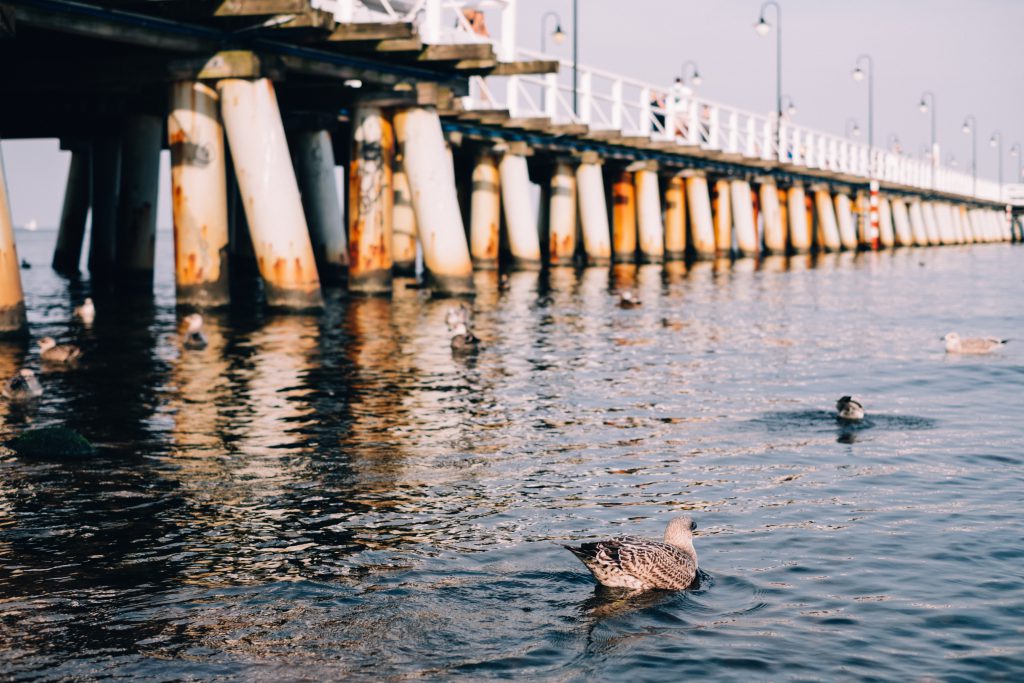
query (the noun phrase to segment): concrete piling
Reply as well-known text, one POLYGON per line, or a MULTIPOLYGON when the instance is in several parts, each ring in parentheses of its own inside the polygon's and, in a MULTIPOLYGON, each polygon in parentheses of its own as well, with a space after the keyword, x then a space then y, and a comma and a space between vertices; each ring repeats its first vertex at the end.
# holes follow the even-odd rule
POLYGON ((396 158, 392 176, 394 205, 393 210, 392 247, 393 271, 395 275, 411 277, 416 275, 417 225, 411 187, 404 166, 404 160, 399 153, 396 158))
POLYGON ((837 192, 834 197, 833 203, 835 214, 838 240, 844 249, 851 250, 856 250, 858 246, 858 238, 854 220, 852 201, 846 192, 837 192))
POLYGON ((507 230, 513 268, 523 270, 534 270, 541 267, 541 255, 537 217, 530 199, 530 183, 527 163, 525 155, 510 150, 504 153, 499 164, 502 203, 507 230))
POLYGON ((713 212, 716 257, 731 257, 733 240, 732 229, 731 194, 729 180, 719 179, 714 184, 713 212))
POLYGON ((765 252, 769 254, 786 254, 786 234, 785 223, 781 207, 780 198, 784 199, 784 190, 778 188, 774 180, 767 179, 762 181, 759 187, 759 193, 761 212, 763 217, 764 245, 765 252))
POLYGON ((348 287, 350 291, 365 294, 390 293, 392 285, 393 179, 394 138, 392 125, 380 107, 364 104, 356 108, 352 126, 353 134, 352 157, 349 172, 350 183, 348 221, 349 274, 348 287))
POLYGON ((326 129, 297 131, 289 137, 292 159, 301 196, 303 210, 308 224, 310 237, 319 276, 323 283, 336 285, 343 282, 347 268, 347 256, 346 231, 341 203, 335 178, 335 161, 331 135, 326 129))
POLYGON ((921 202, 922 215, 928 244, 934 246, 942 243, 935 211, 935 204, 930 201, 921 202))
POLYGON ((582 230, 584 248, 588 265, 605 265, 611 262, 612 251, 609 225, 601 163, 594 155, 584 155, 576 170, 580 218, 582 230))
POLYGON ((687 195, 687 201, 690 211, 690 221, 692 242, 694 251, 699 259, 714 259, 716 252, 715 228, 707 179, 703 173, 694 173, 686 177, 687 195))
POLYGON ((976 239, 972 229, 971 223, 969 217, 967 205, 959 205, 957 209, 960 225, 963 232, 966 243, 974 243, 976 239))
POLYGON ((167 128, 171 159, 172 208, 175 250, 175 274, 177 303, 205 307, 224 305, 229 302, 228 255, 228 223, 225 145, 219 110, 219 96, 215 90, 201 83, 182 81, 171 85, 170 108, 167 128))
POLYGON ((613 261, 617 263, 629 263, 635 261, 637 246, 637 226, 636 193, 633 178, 633 173, 627 170, 621 170, 615 175, 611 188, 611 198, 613 261))
POLYGON ((929 241, 922 209, 922 203, 916 199, 910 201, 909 210, 909 215, 914 244, 917 246, 927 246, 929 241))
MULTIPOLYGON (((416 227, 423 253, 424 264, 432 291, 436 293, 460 295, 474 292, 473 265, 457 194, 453 159, 445 140, 437 111, 430 107, 414 107, 400 110, 395 114, 395 127, 414 207, 416 227)), ((534 225, 533 241, 537 242, 536 225, 534 225)), ((538 245, 536 258, 538 263, 540 258, 538 245)), ((527 170, 523 158, 523 174, 527 170)))
POLYGON ((20 264, 14 238, 12 215, 2 155, 0 150, 0 335, 15 334, 24 330, 26 326, 26 316, 20 270, 20 264))
POLYGON ((497 160, 493 152, 485 147, 479 150, 476 156, 472 174, 471 206, 470 217, 470 241, 472 261, 475 267, 483 269, 494 269, 498 268, 499 246, 499 234, 501 218, 501 205, 500 184, 497 160))
POLYGON ((856 239, 853 240, 852 247, 843 242, 840 238, 835 209, 832 198, 827 188, 821 187, 813 189, 818 230, 818 241, 819 249, 835 252, 844 247, 851 249, 856 249, 856 239))
POLYGON ((121 136, 108 134, 95 140, 93 145, 92 166, 92 215, 88 264, 91 277, 96 281, 109 280, 113 274, 115 263, 118 196, 120 188, 121 150, 121 136))
POLYGON ((896 244, 891 206, 888 198, 884 196, 879 196, 879 216, 880 242, 883 247, 888 248, 893 248, 896 244))
POLYGON ((217 87, 221 97, 221 111, 258 266, 264 282, 264 291, 268 305, 292 308, 316 307, 323 304, 313 250, 273 84, 269 79, 233 79, 220 80, 217 87))
POLYGON ((795 253, 800 254, 810 253, 812 244, 811 224, 808 219, 805 204, 806 200, 803 185, 799 183, 794 183, 787 192, 787 206, 789 217, 790 246, 795 253))
POLYGON ((80 143, 72 152, 57 240, 53 257, 52 266, 55 271, 67 275, 78 275, 85 230, 91 199, 91 173, 90 146, 80 143))
POLYGON ((576 247, 577 214, 576 177, 571 164, 566 161, 560 160, 555 163, 550 180, 548 219, 549 231, 549 264, 554 265, 572 265, 576 247))
POLYGON ((914 238, 911 226, 906 202, 900 198, 892 198, 891 205, 896 238, 897 243, 901 246, 912 246, 914 242, 914 238))
POLYGON ((118 203, 115 256, 118 276, 134 281, 151 283, 153 278, 156 233, 157 199, 159 187, 159 166, 163 125, 158 116, 142 115, 129 118, 122 134, 121 148, 122 152, 120 189, 118 203))
POLYGON ((665 229, 662 216, 660 191, 656 166, 638 169, 634 174, 637 203, 637 230, 640 261, 644 263, 660 263, 664 261, 665 239, 665 229))
POLYGON ((673 176, 665 182, 664 198, 665 212, 664 221, 665 225, 664 256, 666 261, 680 261, 685 259, 687 247, 687 213, 685 179, 679 176, 673 176))
POLYGON ((756 221, 754 215, 754 206, 749 182, 745 180, 733 180, 730 184, 732 210, 738 248, 742 256, 755 257, 760 253, 756 221))

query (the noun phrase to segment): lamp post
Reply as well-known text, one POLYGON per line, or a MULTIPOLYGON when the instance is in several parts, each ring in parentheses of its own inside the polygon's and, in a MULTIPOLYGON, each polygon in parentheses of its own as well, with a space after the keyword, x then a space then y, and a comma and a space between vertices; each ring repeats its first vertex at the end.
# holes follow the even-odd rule
POLYGON ((977 139, 976 130, 977 126, 975 116, 969 115, 965 118, 962 129, 965 134, 971 134, 972 138, 972 154, 971 169, 973 181, 973 185, 972 194, 976 196, 977 192, 977 139))
POLYGON ((688 81, 694 86, 698 86, 703 82, 696 62, 692 60, 688 60, 683 64, 682 71, 682 80, 685 85, 688 81), (692 74, 689 72, 692 66, 692 74))
POLYGON ((770 6, 775 7, 776 19, 776 34, 777 38, 776 53, 776 96, 777 101, 776 112, 777 116, 775 120, 777 153, 781 150, 781 121, 783 110, 782 99, 781 76, 782 72, 781 67, 782 46, 781 31, 781 6, 774 0, 766 0, 760 8, 759 19, 754 28, 759 35, 765 36, 771 31, 771 25, 765 21, 765 10, 770 6))
POLYGON ((936 126, 936 109, 935 96, 933 92, 929 90, 923 93, 920 99, 919 108, 922 113, 931 113, 931 130, 930 185, 934 190, 935 182, 936 168, 938 164, 940 156, 937 149, 936 126))
POLYGON ((1017 163, 1018 171, 1015 179, 1015 183, 1020 183, 1024 178, 1024 154, 1020 143, 1018 142, 1012 145, 1009 150, 1010 155, 1017 158, 1018 162, 1017 163))
POLYGON ((868 83, 868 142, 869 148, 873 148, 873 91, 874 71, 873 60, 871 55, 863 54, 857 57, 855 68, 851 75, 855 81, 860 81, 864 79, 865 75, 864 71, 860 66, 863 61, 867 62, 868 69, 867 73, 868 83))
POLYGON ((551 35, 552 39, 557 43, 562 43, 566 37, 561 27, 561 21, 559 15, 553 11, 548 11, 542 16, 541 25, 541 52, 546 54, 546 43, 548 19, 555 18, 555 28, 551 35))
POLYGON ((578 117, 578 19, 578 7, 577 0, 572 0, 572 29, 573 33, 572 40, 573 66, 573 108, 574 116, 578 117))
POLYGON ((1001 131, 996 130, 992 135, 989 142, 993 148, 997 148, 998 162, 998 176, 1000 188, 1000 193, 1003 183, 1003 139, 1001 131))
POLYGON ((852 118, 847 118, 844 129, 846 137, 859 137, 860 133, 860 129, 856 119, 852 118))

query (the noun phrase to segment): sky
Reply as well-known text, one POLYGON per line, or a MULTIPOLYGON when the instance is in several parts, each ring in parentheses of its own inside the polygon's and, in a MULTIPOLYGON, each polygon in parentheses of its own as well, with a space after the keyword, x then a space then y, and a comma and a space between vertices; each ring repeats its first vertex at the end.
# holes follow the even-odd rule
MULTIPOLYGON (((970 137, 960 130, 967 113, 977 119, 977 160, 979 177, 997 178, 997 153, 988 143, 994 131, 1003 132, 1004 178, 1009 183, 1017 171, 1017 159, 1007 151, 1014 142, 1024 142, 1024 0, 778 0, 782 8, 783 90, 799 108, 793 122, 820 130, 842 134, 850 117, 867 133, 867 84, 850 78, 858 55, 871 54, 875 67, 875 144, 883 147, 892 133, 898 136, 905 152, 918 155, 930 139, 930 116, 920 112, 917 105, 924 90, 934 91, 937 107, 937 135, 944 165, 953 154, 960 170, 970 170, 970 137)), ((749 110, 769 113, 775 106, 775 33, 762 37, 753 30, 762 2, 754 0, 578 0, 579 63, 651 82, 671 84, 686 60, 696 60, 704 80, 696 94, 749 110)), ((3 141, 2 147, 15 225, 36 219, 41 226, 55 226, 59 218, 68 159, 53 140, 39 141, 3 141)), ((560 14, 563 30, 571 32, 571 0, 518 0, 517 42, 524 48, 539 49, 542 16, 549 10, 560 14)), ((170 227, 168 157, 164 152, 158 226, 170 227)), ((548 39, 548 51, 561 58, 571 56, 569 39, 560 45, 548 39)), ((774 9, 767 10, 767 22, 777 25, 774 9)))

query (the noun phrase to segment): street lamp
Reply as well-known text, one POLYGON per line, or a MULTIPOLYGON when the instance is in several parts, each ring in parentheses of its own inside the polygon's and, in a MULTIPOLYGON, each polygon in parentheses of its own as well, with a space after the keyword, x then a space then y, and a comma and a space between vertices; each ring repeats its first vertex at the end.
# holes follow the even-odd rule
POLYGON ((696 62, 692 60, 688 60, 683 64, 682 71, 682 79, 683 83, 687 83, 688 79, 693 86, 699 86, 703 82, 696 62), (692 66, 692 74, 689 72, 692 66))
POLYGON ((855 81, 859 81, 863 80, 865 76, 865 72, 860 66, 863 61, 867 61, 868 95, 868 140, 869 148, 873 148, 873 89, 874 73, 873 60, 871 56, 866 54, 858 55, 852 76, 855 81))
POLYGON ((919 109, 923 113, 931 112, 931 185, 934 189, 936 168, 940 157, 937 149, 936 126, 936 111, 935 96, 933 92, 929 90, 924 92, 921 97, 919 105, 919 109))
POLYGON ((1017 158, 1018 162, 1018 171, 1015 182, 1020 183, 1024 178, 1024 154, 1020 143, 1018 142, 1012 145, 1009 151, 1010 155, 1017 158))
POLYGON ((1000 131, 995 131, 992 135, 989 142, 993 148, 997 148, 998 162, 998 175, 1000 187, 1003 185, 1003 151, 1002 147, 1003 143, 1003 138, 1000 131))
POLYGON ((952 168, 956 168, 958 165, 957 159, 956 159, 955 155, 951 154, 950 154, 948 163, 952 168))
POLYGON ((847 118, 845 125, 845 135, 848 137, 859 137, 860 133, 860 129, 856 119, 852 118, 847 118))
POLYGON ((776 34, 777 38, 776 53, 776 92, 777 98, 776 117, 776 139, 777 149, 781 148, 781 120, 783 111, 782 100, 781 77, 782 72, 781 67, 781 6, 774 0, 766 0, 760 8, 759 19, 754 28, 758 35, 765 36, 771 31, 771 25, 765 21, 765 10, 770 6, 775 7, 776 19, 776 34))
POLYGON ((969 115, 965 118, 962 129, 965 134, 971 134, 972 138, 972 154, 971 169, 973 180, 973 185, 972 194, 977 195, 977 165, 976 161, 977 153, 977 137, 976 133, 977 126, 975 116, 969 115))
POLYGON ((794 117, 797 113, 797 108, 794 102, 792 97, 788 95, 784 95, 783 97, 785 105, 785 112, 788 117, 794 117))
POLYGON ((548 11, 542 16, 541 25, 542 23, 541 36, 541 52, 546 55, 546 45, 548 18, 555 18, 555 30, 550 34, 555 43, 560 44, 564 41, 566 36, 561 27, 561 21, 559 15, 553 11, 548 11))
POLYGON ((899 137, 894 133, 890 133, 887 139, 887 145, 890 149, 892 151, 898 154, 902 152, 902 148, 899 137))
POLYGON ((578 19, 578 7, 577 0, 572 0, 572 30, 573 34, 572 39, 573 67, 573 108, 574 116, 578 117, 578 19))

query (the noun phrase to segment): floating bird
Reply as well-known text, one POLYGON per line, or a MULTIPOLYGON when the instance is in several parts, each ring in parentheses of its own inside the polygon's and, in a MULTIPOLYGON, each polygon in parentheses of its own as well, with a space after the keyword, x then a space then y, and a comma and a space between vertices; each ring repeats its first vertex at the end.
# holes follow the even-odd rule
POLYGON ((472 324, 472 312, 465 304, 461 303, 456 307, 450 308, 446 314, 445 321, 449 331, 454 332, 457 326, 461 325, 468 329, 472 324))
POLYGON ((861 421, 865 416, 863 405, 850 396, 843 396, 837 401, 836 406, 838 413, 838 419, 848 421, 861 421))
POLYGON ((19 373, 10 378, 4 385, 2 391, 3 396, 11 400, 22 401, 37 398, 42 395, 43 389, 33 371, 29 369, 21 369, 19 373))
POLYGON ((56 341, 51 337, 44 337, 38 341, 40 357, 44 362, 69 365, 75 363, 80 359, 82 352, 79 347, 70 344, 58 345, 56 341))
POLYGON ((95 318, 95 308, 92 299, 87 297, 84 301, 82 305, 74 309, 74 316, 81 319, 84 324, 88 325, 92 324, 95 318))
POLYGON ((663 328, 670 329, 678 331, 683 329, 685 325, 682 321, 675 320, 665 317, 661 318, 661 324, 663 328))
POLYGON ((479 347, 479 339, 464 325, 460 324, 455 327, 451 341, 451 348, 454 353, 467 353, 476 351, 479 347))
POLYGON ((592 573, 598 582, 609 587, 620 587, 638 590, 660 589, 675 590, 685 589, 693 583, 697 575, 697 557, 692 537, 697 525, 689 516, 680 516, 671 520, 666 529, 663 542, 628 536, 574 546, 564 546, 579 558, 592 573))
POLYGON ((1005 344, 1010 340, 995 338, 973 338, 961 339, 958 333, 954 332, 950 332, 941 338, 945 343, 945 349, 946 353, 957 354, 971 354, 976 355, 989 353, 1001 347, 1001 345, 1005 344))
POLYGON ((619 299, 618 306, 623 309, 630 309, 639 307, 643 304, 639 300, 635 298, 632 292, 626 291, 621 294, 619 299))
POLYGON ((203 322, 203 318, 199 313, 194 313, 187 316, 182 320, 185 328, 183 343, 184 348, 194 350, 203 349, 207 346, 208 341, 202 330, 203 322))
POLYGON ((508 274, 501 274, 499 277, 498 291, 508 291, 510 288, 510 280, 508 274))
POLYGON ((20 265, 21 269, 31 269, 31 265, 26 259, 22 259, 20 265))

